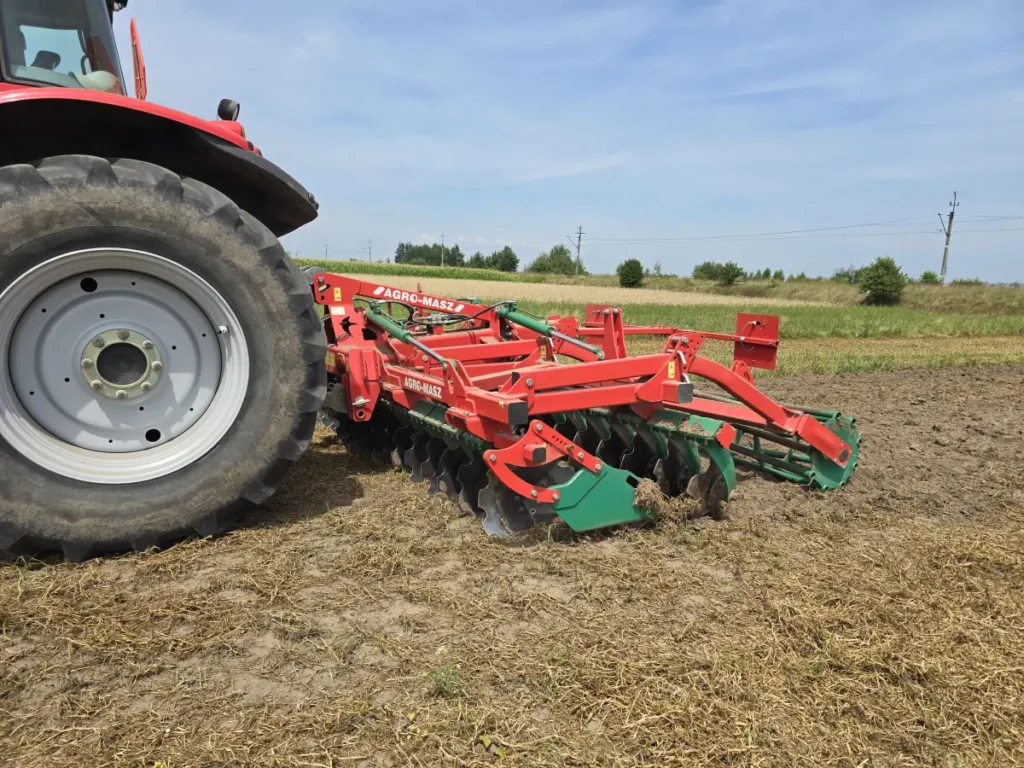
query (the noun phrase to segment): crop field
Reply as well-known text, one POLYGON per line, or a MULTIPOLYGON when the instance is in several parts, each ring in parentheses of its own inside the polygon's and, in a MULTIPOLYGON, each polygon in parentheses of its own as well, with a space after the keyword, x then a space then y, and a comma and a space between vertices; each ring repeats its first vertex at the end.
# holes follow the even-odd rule
POLYGON ((543 282, 542 277, 520 274, 511 274, 493 270, 452 267, 438 267, 372 262, 348 261, 335 263, 297 258, 292 260, 301 268, 310 267, 321 267, 326 264, 328 269, 340 271, 345 274, 395 278, 432 277, 438 279, 469 279, 481 282, 543 282))
MULTIPOLYGON (((515 296, 531 311, 577 312, 587 303, 623 304, 627 321, 731 331, 736 310, 773 312, 783 317, 778 371, 757 373, 764 391, 781 401, 838 409, 856 415, 863 439, 860 465, 850 485, 827 494, 745 473, 722 519, 666 517, 645 525, 576 536, 558 522, 511 541, 489 538, 445 498, 340 444, 324 430, 277 495, 232 534, 157 551, 72 563, 0 556, 0 766, 272 767, 595 766, 828 766, 838 768, 968 767, 1024 765, 1024 397, 1024 316, 1012 295, 998 299, 1000 312, 978 299, 956 312, 942 302, 872 309, 823 295, 747 297, 668 288, 629 290, 598 284, 509 283, 404 274, 379 278, 390 284, 491 301, 515 296)), ((657 340, 635 336, 632 352, 657 351, 657 340)), ((707 351, 727 361, 728 344, 707 351)))

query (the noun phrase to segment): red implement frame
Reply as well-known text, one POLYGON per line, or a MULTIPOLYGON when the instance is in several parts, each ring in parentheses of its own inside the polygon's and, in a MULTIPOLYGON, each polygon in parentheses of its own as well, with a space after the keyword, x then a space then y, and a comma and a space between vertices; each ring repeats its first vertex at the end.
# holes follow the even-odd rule
POLYGON ((709 333, 664 326, 624 326, 619 308, 590 305, 583 325, 574 317, 548 317, 547 324, 555 330, 601 348, 604 359, 582 347, 503 320, 496 307, 406 290, 335 274, 319 273, 313 277, 317 302, 325 307, 329 372, 343 382, 350 418, 368 421, 382 392, 403 408, 413 409, 423 398, 447 405, 446 420, 502 449, 520 441, 514 428, 526 426, 531 417, 601 407, 628 407, 645 420, 662 408, 768 430, 781 436, 799 437, 834 463, 846 467, 852 448, 810 414, 775 402, 754 386, 752 368, 775 369, 779 319, 770 315, 739 314, 736 334, 709 333), (366 319, 366 305, 371 302, 412 307, 417 318, 426 313, 445 313, 467 317, 458 329, 440 332, 424 327, 413 339, 430 352, 395 337, 366 319), (666 343, 661 353, 631 357, 625 355, 628 335, 666 336, 666 343), (706 340, 728 341, 734 344, 734 362, 730 369, 698 353, 706 340), (734 398, 727 400, 692 395, 690 374, 712 381, 734 398), (575 359, 575 364, 559 363, 556 355, 575 359))

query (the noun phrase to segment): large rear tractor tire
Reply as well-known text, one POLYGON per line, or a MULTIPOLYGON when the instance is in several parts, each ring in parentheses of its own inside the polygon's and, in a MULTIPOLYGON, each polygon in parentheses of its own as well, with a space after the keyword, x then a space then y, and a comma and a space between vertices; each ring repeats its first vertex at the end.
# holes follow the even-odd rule
POLYGON ((326 388, 324 334, 308 285, 269 230, 216 190, 148 163, 74 155, 50 158, 34 164, 0 167, 0 548, 18 552, 58 550, 73 561, 106 552, 164 546, 194 533, 209 537, 231 528, 246 509, 267 499, 309 445, 326 388))

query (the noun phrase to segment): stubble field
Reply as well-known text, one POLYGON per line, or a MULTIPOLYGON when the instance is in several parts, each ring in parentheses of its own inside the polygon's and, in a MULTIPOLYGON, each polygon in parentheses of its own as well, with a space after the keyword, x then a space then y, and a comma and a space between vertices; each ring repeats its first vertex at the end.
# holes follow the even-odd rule
MULTIPOLYGON (((804 333, 828 307, 787 303, 778 375, 761 377, 763 389, 777 399, 855 413, 863 436, 861 464, 849 487, 825 494, 748 474, 722 520, 663 519, 649 525, 574 537, 559 523, 514 542, 491 539, 443 498, 344 448, 323 432, 277 496, 237 531, 218 540, 191 540, 166 551, 99 559, 80 565, 0 557, 0 766, 464 766, 992 766, 1024 763, 1024 460, 1023 337, 1001 318, 976 336, 949 332, 945 323, 968 329, 978 316, 926 311, 861 325, 878 333, 820 339, 804 333), (930 333, 892 333, 907 316, 930 333)), ((737 306, 680 302, 669 307, 722 323, 737 306)), ((562 296, 561 302, 613 301, 599 288, 582 297, 562 296)), ((658 342, 638 337, 633 352, 655 351, 658 342)))

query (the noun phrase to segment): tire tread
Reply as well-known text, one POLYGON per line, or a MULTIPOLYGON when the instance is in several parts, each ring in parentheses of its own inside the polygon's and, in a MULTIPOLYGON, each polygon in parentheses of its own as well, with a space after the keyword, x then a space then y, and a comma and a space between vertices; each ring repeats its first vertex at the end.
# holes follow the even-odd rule
MULTIPOLYGON (((35 163, 0 167, 0 218, 5 204, 22 197, 68 186, 87 186, 144 188, 170 201, 190 206, 237 235, 254 250, 259 262, 282 288, 302 335, 296 339, 307 367, 288 439, 280 442, 272 460, 238 498, 230 500, 221 509, 189 524, 190 531, 204 538, 219 535, 233 527, 248 509, 271 498, 292 465, 301 457, 311 442, 318 411, 326 394, 325 338, 314 308, 306 278, 290 260, 275 236, 259 220, 243 211, 223 193, 195 179, 181 177, 164 168, 141 161, 129 159, 105 159, 81 154, 46 158, 35 163)), ((54 542, 38 540, 14 524, 0 521, 0 549, 32 552, 51 548, 54 542)), ((163 547, 182 539, 181 532, 136 532, 130 533, 121 546, 141 552, 154 546, 163 547)), ((109 542, 75 540, 58 542, 66 559, 77 562, 112 548, 109 542)))

